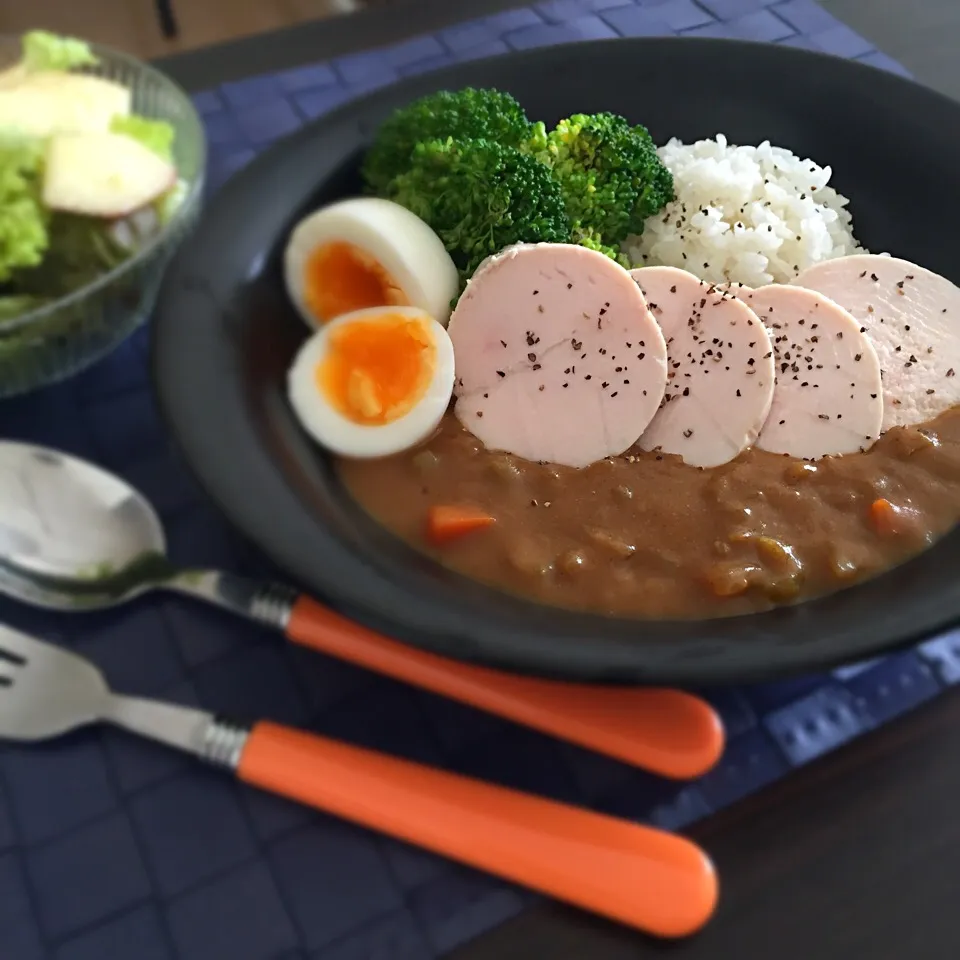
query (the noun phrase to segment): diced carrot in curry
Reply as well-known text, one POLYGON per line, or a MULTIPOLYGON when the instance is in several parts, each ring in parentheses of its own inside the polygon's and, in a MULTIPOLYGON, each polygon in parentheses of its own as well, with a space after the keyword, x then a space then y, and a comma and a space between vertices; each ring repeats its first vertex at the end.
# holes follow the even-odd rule
POLYGON ((909 532, 916 524, 915 512, 906 508, 900 507, 883 498, 879 498, 870 505, 870 518, 876 532, 883 536, 893 536, 909 532))
POLYGON ((496 519, 484 511, 471 507, 447 505, 438 505, 430 508, 427 520, 427 534, 430 541, 438 545, 492 525, 496 519))

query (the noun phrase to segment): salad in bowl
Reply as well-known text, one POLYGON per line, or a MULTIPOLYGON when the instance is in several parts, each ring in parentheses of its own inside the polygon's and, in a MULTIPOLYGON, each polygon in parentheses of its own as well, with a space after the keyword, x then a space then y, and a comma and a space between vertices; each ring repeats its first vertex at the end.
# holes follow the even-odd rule
POLYGON ((79 40, 34 30, 18 40, 0 41, 0 396, 11 395, 62 378, 92 363, 115 346, 149 315, 164 266, 198 213, 205 157, 202 126, 186 94, 151 67, 79 40))

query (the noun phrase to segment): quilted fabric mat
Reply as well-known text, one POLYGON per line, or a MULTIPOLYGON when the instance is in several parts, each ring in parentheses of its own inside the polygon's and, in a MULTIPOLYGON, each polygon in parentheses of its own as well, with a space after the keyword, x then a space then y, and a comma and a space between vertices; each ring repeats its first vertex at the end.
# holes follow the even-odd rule
MULTIPOLYGON (((162 748, 109 730, 89 730, 42 747, 0 747, 0 959, 26 960, 431 960, 521 911, 532 895, 416 850, 247 789, 162 748)), ((840 744, 891 720, 960 680, 960 633, 938 638, 910 652, 817 676, 764 686, 721 690, 711 695, 726 723, 731 744, 719 769, 693 784, 671 784, 463 707, 310 653, 289 649, 267 632, 181 599, 159 597, 110 613, 58 617, 0 601, 0 621, 67 643, 99 662, 117 688, 254 717, 271 717, 423 761, 676 829, 743 797, 840 744)), ((388 48, 222 86, 196 96, 213 146, 209 170, 214 188, 265 145, 363 91, 456 61, 579 39, 676 33, 750 38, 818 49, 903 73, 903 69, 810 0, 553 0, 462 24, 388 48)), ((151 497, 163 514, 173 557, 186 564, 218 566, 253 575, 275 573, 225 526, 169 451, 148 387, 146 331, 139 332, 105 362, 63 386, 0 405, 0 436, 48 444, 92 459, 121 474, 151 497)))

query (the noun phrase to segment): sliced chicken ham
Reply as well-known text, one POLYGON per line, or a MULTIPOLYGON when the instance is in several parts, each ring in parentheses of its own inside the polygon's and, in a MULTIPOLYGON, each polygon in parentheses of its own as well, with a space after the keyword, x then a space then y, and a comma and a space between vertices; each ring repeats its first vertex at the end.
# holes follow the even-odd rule
POLYGON ((856 255, 823 262, 799 274, 794 283, 823 293, 844 308, 864 327, 876 350, 883 373, 884 412, 882 430, 928 421, 960 401, 960 289, 944 277, 902 259, 872 255, 856 255))
POLYGON ((726 463, 755 442, 770 409, 774 387, 773 350, 766 331, 753 310, 726 290, 704 282, 686 271, 671 267, 645 267, 631 271, 664 335, 668 353, 668 381, 661 408, 640 439, 641 448, 680 455, 686 463, 700 467, 711 467, 726 463))
POLYGON ((666 383, 666 350, 664 339, 639 290, 627 272, 604 255, 577 245, 540 244, 509 247, 480 266, 455 308, 448 329, 456 356, 455 412, 461 423, 490 449, 503 450, 526 459, 580 467, 623 452, 635 443, 658 409, 666 383))
POLYGON ((867 334, 849 313, 822 294, 798 286, 768 285, 740 295, 766 325, 773 345, 777 379, 771 409, 756 444, 762 450, 808 459, 852 453, 869 448, 878 439, 883 412, 883 404, 879 360, 867 334))

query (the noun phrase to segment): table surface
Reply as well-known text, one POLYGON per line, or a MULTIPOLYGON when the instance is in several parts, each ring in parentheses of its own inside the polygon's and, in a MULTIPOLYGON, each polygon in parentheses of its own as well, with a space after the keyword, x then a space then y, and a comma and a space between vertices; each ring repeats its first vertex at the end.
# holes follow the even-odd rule
POLYGON ((704 844, 714 858, 722 882, 721 905, 716 918, 701 936, 679 944, 661 944, 555 904, 539 906, 450 955, 448 960, 628 960, 668 956, 676 960, 812 960, 956 960, 960 939, 954 909, 960 871, 960 818, 956 815, 960 784, 960 695, 954 691, 914 714, 864 738, 694 827, 689 834, 704 844))
MULTIPOLYGON (((960 722, 960 695, 954 691, 898 721, 862 738, 695 827, 690 833, 707 847, 717 863, 723 885, 721 908, 710 928, 699 937, 679 945, 662 945, 555 904, 537 906, 451 955, 451 960, 504 960, 532 958, 610 960, 666 954, 682 958, 737 957, 741 960, 764 960, 775 950, 779 960, 848 958, 954 960, 960 938, 952 912, 960 871, 960 821, 955 812, 960 789, 960 742, 954 733, 960 722)), ((161 65, 188 87, 195 89, 402 39, 460 19, 516 5, 509 0, 488 0, 465 7, 440 0, 418 0, 305 30, 281 32, 167 60, 161 65)))

